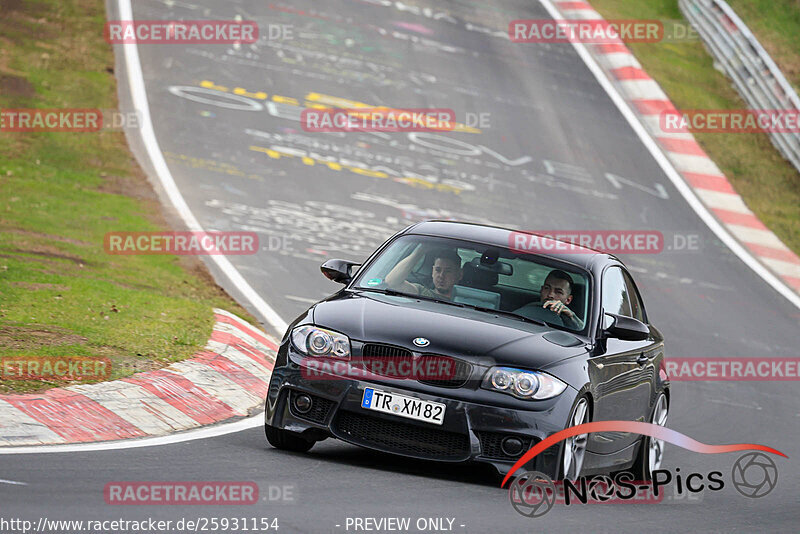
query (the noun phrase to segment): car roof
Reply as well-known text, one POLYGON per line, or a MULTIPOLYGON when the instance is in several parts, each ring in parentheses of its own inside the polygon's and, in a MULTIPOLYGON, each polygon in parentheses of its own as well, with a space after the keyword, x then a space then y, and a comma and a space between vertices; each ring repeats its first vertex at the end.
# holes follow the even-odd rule
MULTIPOLYGON (((568 242, 546 237, 536 233, 481 224, 453 221, 430 220, 416 224, 407 229, 403 234, 423 235, 461 239, 508 249, 513 249, 510 245, 514 236, 521 233, 538 236, 543 249, 554 248, 556 244, 568 242)), ((590 271, 596 266, 612 261, 622 263, 612 255, 569 243, 570 248, 577 252, 571 253, 566 252, 550 253, 537 251, 532 254, 570 263, 590 271)))

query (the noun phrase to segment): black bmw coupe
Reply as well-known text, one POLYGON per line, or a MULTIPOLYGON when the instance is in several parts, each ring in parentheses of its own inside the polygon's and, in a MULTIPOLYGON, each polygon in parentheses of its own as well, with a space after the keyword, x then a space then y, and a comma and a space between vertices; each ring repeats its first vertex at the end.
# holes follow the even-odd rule
MULTIPOLYGON (((589 421, 626 420, 666 424, 670 398, 669 383, 664 367, 663 336, 649 322, 639 291, 626 267, 612 255, 506 229, 465 223, 433 221, 415 224, 392 237, 361 265, 343 260, 329 260, 320 268, 327 278, 345 285, 339 292, 312 306, 291 324, 280 345, 266 401, 265 435, 275 448, 306 452, 317 441, 332 437, 360 446, 409 457, 450 462, 476 461, 491 464, 503 475, 533 445, 558 431, 589 421), (534 254, 522 246, 530 236, 541 246, 534 254)), ((626 469, 645 481, 661 463, 664 443, 649 437, 625 433, 593 433, 572 437, 540 454, 524 469, 540 471, 558 479, 626 469)))

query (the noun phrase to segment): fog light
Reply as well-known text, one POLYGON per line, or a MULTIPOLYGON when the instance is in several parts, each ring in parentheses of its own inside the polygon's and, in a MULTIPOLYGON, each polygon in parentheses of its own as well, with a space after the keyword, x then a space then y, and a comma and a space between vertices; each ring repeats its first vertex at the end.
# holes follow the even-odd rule
POLYGON ((521 439, 514 437, 508 437, 503 439, 501 443, 501 448, 504 454, 514 457, 520 455, 523 449, 523 443, 521 439))
POLYGON ((300 413, 304 414, 308 412, 312 407, 312 399, 308 395, 304 394, 300 394, 295 396, 293 401, 295 409, 300 413))

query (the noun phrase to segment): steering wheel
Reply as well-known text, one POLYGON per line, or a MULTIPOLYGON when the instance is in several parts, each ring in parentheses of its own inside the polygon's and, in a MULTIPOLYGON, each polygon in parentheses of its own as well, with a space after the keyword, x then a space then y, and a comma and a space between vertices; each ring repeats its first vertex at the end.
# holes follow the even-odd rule
POLYGON ((431 275, 426 275, 422 273, 412 272, 407 276, 407 281, 419 284, 425 287, 430 287, 432 284, 432 279, 431 275))
POLYGON ((561 316, 557 313, 549 309, 546 309, 540 306, 542 305, 536 306, 531 305, 524 308, 524 312, 518 314, 529 318, 547 323, 551 325, 563 327, 564 325, 561 316))

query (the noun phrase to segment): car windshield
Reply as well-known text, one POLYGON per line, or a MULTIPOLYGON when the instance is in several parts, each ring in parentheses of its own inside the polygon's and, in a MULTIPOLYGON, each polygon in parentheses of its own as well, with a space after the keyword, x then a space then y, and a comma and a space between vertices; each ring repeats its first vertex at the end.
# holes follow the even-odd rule
POLYGON ((517 253, 507 248, 453 239, 408 235, 396 239, 373 261, 359 273, 352 287, 357 289, 413 296, 517 317, 521 320, 529 320, 580 333, 586 328, 590 289, 588 274, 572 265, 560 263, 537 255, 517 253))

